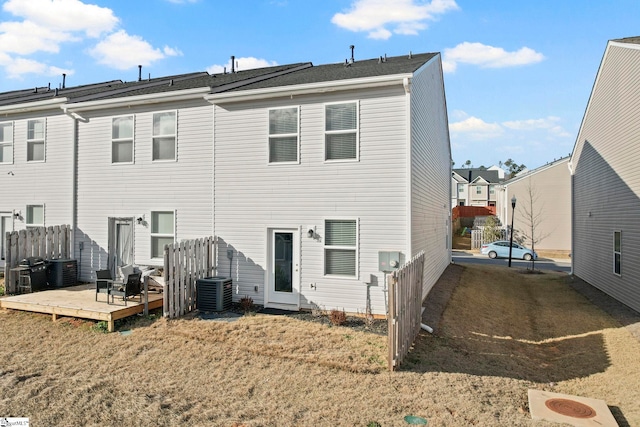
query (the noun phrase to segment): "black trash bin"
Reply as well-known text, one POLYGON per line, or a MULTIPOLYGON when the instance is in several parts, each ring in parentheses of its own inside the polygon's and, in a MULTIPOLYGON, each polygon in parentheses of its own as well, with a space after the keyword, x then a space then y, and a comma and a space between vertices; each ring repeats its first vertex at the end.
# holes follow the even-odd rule
POLYGON ((197 295, 196 304, 198 310, 206 312, 211 311, 223 311, 231 308, 233 288, 231 278, 218 276, 214 276, 196 280, 196 291, 197 295))
POLYGON ((34 292, 44 290, 48 288, 47 275, 47 263, 43 258, 37 257, 29 257, 20 261, 19 267, 28 268, 28 275, 30 279, 31 291, 34 292))

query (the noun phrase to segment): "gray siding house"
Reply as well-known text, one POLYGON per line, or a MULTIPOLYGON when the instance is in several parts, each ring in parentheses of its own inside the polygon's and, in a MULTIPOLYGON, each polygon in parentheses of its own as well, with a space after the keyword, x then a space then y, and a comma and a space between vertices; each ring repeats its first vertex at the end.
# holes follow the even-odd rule
MULTIPOLYGON (((95 270, 129 264, 161 266, 164 244, 216 234, 219 239, 218 274, 234 278, 234 301, 248 295, 258 304, 285 309, 318 308, 382 314, 386 313, 385 272, 394 268, 379 263, 386 253, 400 262, 426 250, 425 296, 450 262, 450 152, 445 97, 440 54, 421 54, 316 66, 304 63, 215 75, 199 73, 129 82, 114 82, 98 90, 56 100, 42 112, 21 113, 25 103, 12 106, 18 125, 10 129, 0 119, 0 129, 19 145, 27 145, 26 121, 34 114, 47 124, 47 160, 55 170, 30 187, 19 197, 6 185, 3 200, 12 204, 1 209, 14 224, 14 211, 38 204, 45 206, 45 224, 70 223, 74 231, 74 257, 79 260, 80 279, 93 281, 95 270), (63 196, 53 194, 59 186, 64 187, 63 196)), ((0 165, 15 173, 2 175, 4 181, 24 174, 14 165, 0 165)))
POLYGON ((640 37, 608 41, 571 157, 573 246, 572 253, 573 273, 577 276, 640 313, 640 224, 638 214, 640 210, 640 175, 637 170, 640 159, 640 55, 640 37))
MULTIPOLYGON (((535 169, 520 173, 514 178, 504 182, 498 189, 497 215, 503 225, 510 225, 513 211, 511 204, 511 198, 515 196, 517 200, 514 221, 514 228, 518 236, 526 235, 531 236, 531 226, 534 225, 535 250, 546 251, 568 255, 571 250, 571 176, 568 166, 570 158, 566 157, 552 162, 535 169)), ((525 239, 522 244, 531 247, 531 240, 525 239)))

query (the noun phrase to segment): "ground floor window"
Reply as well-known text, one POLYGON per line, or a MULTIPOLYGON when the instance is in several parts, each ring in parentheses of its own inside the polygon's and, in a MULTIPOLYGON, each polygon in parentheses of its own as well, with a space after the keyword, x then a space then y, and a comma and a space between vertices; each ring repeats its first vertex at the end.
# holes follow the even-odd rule
POLYGON ((26 224, 27 228, 44 227, 44 205, 28 205, 26 211, 26 224))
POLYGON ((621 275, 621 231, 614 231, 613 254, 613 266, 614 274, 621 275))
POLYGON ((324 250, 325 262, 325 275, 333 275, 353 277, 357 277, 357 220, 325 220, 325 246, 324 250))
POLYGON ((175 240, 175 213, 172 211, 155 211, 151 213, 151 258, 163 258, 164 254, 164 246, 167 245, 173 244, 175 240))

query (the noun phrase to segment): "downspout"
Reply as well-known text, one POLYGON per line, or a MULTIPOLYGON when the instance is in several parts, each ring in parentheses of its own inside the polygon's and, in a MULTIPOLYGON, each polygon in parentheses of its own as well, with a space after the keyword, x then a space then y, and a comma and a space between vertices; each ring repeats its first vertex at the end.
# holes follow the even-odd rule
MULTIPOLYGON (((69 116, 73 120, 72 141, 72 209, 71 238, 71 253, 70 255, 72 259, 76 259, 76 241, 77 219, 77 185, 78 163, 78 121, 81 120, 86 122, 87 120, 75 113, 70 112, 66 107, 61 107, 65 115, 69 116)), ((78 263, 78 270, 77 274, 78 278, 81 277, 81 263, 78 263)), ((81 257, 81 249, 79 254, 81 257)))
POLYGON ((403 80, 403 85, 405 92, 406 123, 405 123, 407 135, 407 158, 406 162, 407 180, 407 199, 406 228, 407 236, 406 240, 407 256, 407 260, 413 258, 412 245, 412 193, 413 185, 412 162, 413 155, 412 148, 412 136, 411 125, 412 121, 411 114, 411 79, 406 76, 403 80))
POLYGON ((570 160, 567 164, 570 174, 571 178, 570 185, 570 214, 571 226, 570 224, 571 232, 571 253, 570 251, 571 268, 569 273, 572 277, 574 273, 574 267, 575 253, 574 249, 575 233, 575 223, 574 214, 575 210, 574 195, 575 194, 574 187, 574 180, 575 178, 572 161, 570 160))

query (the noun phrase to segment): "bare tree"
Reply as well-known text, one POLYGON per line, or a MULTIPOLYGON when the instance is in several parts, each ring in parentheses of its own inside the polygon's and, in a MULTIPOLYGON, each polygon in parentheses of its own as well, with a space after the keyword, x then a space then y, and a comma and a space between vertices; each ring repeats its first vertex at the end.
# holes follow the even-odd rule
MULTIPOLYGON (((539 201, 539 194, 529 178, 525 191, 524 197, 518 199, 518 214, 523 224, 522 228, 517 230, 518 240, 529 243, 533 252, 535 252, 535 246, 551 234, 549 233, 541 233, 541 225, 544 221, 544 203, 539 201)), ((532 258, 532 269, 535 269, 535 258, 532 258)))

